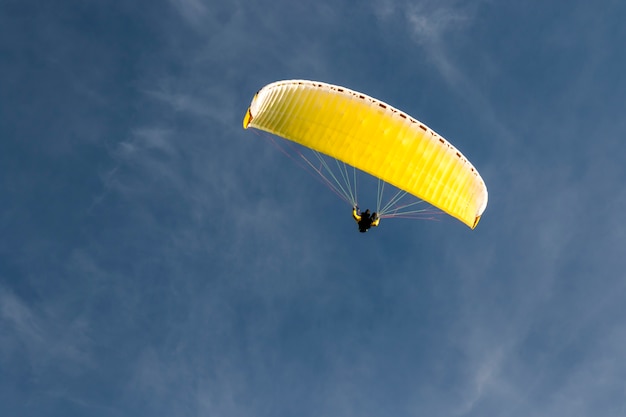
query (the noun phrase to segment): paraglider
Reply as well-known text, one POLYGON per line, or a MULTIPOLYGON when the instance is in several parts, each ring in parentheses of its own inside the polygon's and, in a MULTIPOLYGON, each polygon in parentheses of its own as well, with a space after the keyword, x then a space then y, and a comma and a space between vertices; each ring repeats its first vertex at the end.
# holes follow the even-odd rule
POLYGON ((362 213, 361 213, 359 208, 356 206, 353 208, 352 215, 358 226, 361 233, 367 232, 371 227, 376 227, 379 225, 380 219, 375 211, 371 215, 369 209, 362 213))
MULTIPOLYGON (((478 172, 465 156, 446 140, 422 123, 405 113, 383 102, 359 92, 343 87, 320 82, 303 80, 287 80, 271 83, 259 90, 252 100, 243 120, 243 127, 261 130, 295 142, 336 159, 378 178, 427 202, 474 229, 477 225, 487 205, 488 197, 487 188, 478 172)), ((383 215, 379 215, 369 226, 376 226, 383 215)), ((362 216, 354 206, 353 217, 362 216)))

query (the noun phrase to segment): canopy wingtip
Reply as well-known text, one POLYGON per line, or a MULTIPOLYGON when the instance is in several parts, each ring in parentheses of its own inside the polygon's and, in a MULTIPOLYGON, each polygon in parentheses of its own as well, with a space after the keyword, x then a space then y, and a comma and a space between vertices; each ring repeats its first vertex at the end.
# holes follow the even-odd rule
POLYGON ((253 119, 250 108, 247 109, 249 110, 247 110, 243 120, 243 128, 246 129, 248 128, 249 124, 252 120, 253 119))
POLYGON ((481 218, 480 214, 478 217, 477 215, 472 226, 471 227, 472 230, 474 230, 478 224, 481 218))

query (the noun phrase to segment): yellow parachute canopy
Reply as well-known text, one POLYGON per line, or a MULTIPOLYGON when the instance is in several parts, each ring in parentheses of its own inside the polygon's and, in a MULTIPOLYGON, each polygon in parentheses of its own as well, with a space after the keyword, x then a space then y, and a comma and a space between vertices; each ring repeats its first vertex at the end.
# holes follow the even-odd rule
POLYGON ((433 205, 474 229, 486 207, 488 199, 487 189, 477 170, 454 146, 419 121, 385 103, 361 93, 342 87, 319 82, 300 80, 289 80, 272 83, 262 88, 254 97, 243 121, 244 128, 253 127, 285 138, 337 159, 379 178, 433 205))

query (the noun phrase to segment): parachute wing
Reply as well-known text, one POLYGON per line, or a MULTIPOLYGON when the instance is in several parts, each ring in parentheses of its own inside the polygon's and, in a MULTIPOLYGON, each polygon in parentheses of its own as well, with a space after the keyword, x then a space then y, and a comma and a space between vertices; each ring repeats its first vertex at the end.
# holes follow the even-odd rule
POLYGON ((288 80, 272 83, 262 88, 254 97, 243 121, 244 128, 252 127, 280 136, 342 161, 383 180, 435 206, 474 229, 486 207, 488 199, 487 189, 479 173, 465 157, 450 143, 419 121, 385 103, 361 93, 342 87, 319 82, 302 80, 288 80))

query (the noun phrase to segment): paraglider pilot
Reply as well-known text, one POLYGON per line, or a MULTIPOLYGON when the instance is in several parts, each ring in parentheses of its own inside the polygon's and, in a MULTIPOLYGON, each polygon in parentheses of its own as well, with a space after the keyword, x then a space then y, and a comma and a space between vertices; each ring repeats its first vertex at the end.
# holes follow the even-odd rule
POLYGON ((360 233, 366 233, 371 227, 375 227, 379 225, 380 219, 375 211, 371 215, 369 209, 362 213, 361 214, 360 210, 357 205, 353 207, 352 215, 358 225, 360 233))

